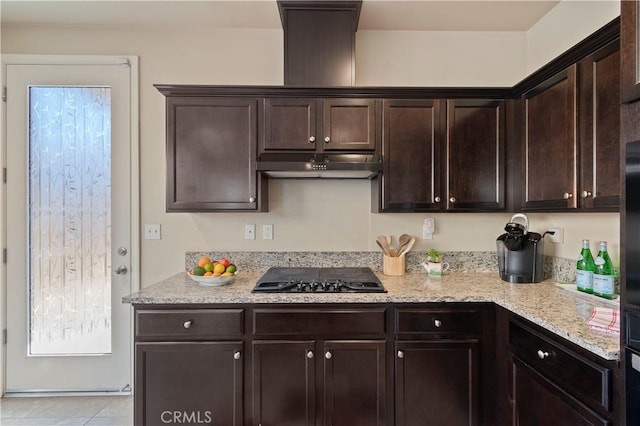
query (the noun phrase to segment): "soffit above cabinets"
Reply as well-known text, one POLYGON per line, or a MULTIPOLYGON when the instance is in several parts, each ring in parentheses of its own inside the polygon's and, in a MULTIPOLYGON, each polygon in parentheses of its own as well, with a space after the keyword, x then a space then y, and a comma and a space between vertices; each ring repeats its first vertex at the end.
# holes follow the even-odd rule
MULTIPOLYGON (((81 25, 177 27, 203 27, 273 29, 282 29, 276 0, 182 1, 142 1, 138 0, 112 1, 32 1, 2 0, 1 25, 81 25)), ((363 0, 358 30, 431 31, 527 31, 547 13, 561 1, 531 0, 448 0, 444 1, 430 0, 363 0)))

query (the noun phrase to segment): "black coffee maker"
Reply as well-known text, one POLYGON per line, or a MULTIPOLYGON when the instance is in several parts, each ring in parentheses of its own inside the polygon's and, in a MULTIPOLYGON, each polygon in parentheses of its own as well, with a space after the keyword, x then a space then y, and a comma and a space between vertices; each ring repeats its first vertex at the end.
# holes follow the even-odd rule
POLYGON ((543 235, 533 232, 528 232, 528 219, 526 215, 519 213, 512 216, 509 222, 504 228, 506 232, 498 237, 496 242, 497 246, 498 266, 501 279, 508 282, 515 283, 533 283, 543 281, 543 252, 544 244, 543 235), (524 224, 517 223, 515 219, 523 219, 524 224))

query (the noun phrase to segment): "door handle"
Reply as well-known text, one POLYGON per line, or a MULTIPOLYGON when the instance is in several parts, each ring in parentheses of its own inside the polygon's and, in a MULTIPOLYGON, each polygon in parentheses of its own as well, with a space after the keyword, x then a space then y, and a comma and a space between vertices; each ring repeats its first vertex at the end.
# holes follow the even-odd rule
POLYGON ((128 268, 124 265, 121 265, 114 269, 114 273, 118 275, 122 275, 127 273, 128 272, 128 268))

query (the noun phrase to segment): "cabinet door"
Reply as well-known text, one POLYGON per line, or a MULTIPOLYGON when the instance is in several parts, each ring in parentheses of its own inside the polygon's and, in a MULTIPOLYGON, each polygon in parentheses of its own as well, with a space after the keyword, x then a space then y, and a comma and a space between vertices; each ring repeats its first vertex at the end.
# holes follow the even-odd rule
POLYGON ((446 140, 447 164, 447 210, 499 210, 505 207, 504 157, 505 133, 505 101, 461 100, 449 100, 447 104, 447 136, 446 140))
POLYGON ((640 2, 636 0, 625 0, 621 2, 621 24, 620 37, 622 55, 621 56, 622 61, 621 66, 622 80, 621 85, 623 101, 629 103, 640 99, 640 58, 638 42, 638 38, 640 35, 640 2))
POLYGON ((315 426, 315 375, 316 355, 314 351, 314 341, 253 341, 253 366, 252 395, 253 425, 270 426, 315 426))
POLYGON ((260 183, 256 167, 258 120, 258 99, 190 97, 167 97, 167 211, 257 210, 262 198, 258 193, 260 183))
POLYGON ((616 41, 584 59, 580 64, 580 168, 579 207, 584 208, 619 208, 620 186, 620 63, 619 41, 616 41))
POLYGON ((317 133, 316 129, 317 115, 316 100, 307 98, 265 99, 265 124, 263 144, 261 151, 284 150, 311 151, 315 150, 317 145, 322 144, 321 139, 317 133))
POLYGON ((321 143, 324 151, 373 151, 376 145, 375 100, 371 99, 324 99, 323 104, 323 131, 321 143))
POLYGON ((186 343, 136 343, 135 348, 136 363, 135 384, 135 424, 140 426, 173 423, 196 424, 200 423, 239 426, 243 425, 243 361, 241 342, 190 342, 186 343))
POLYGON ((323 353, 324 361, 323 372, 324 382, 324 426, 382 426, 386 424, 386 378, 385 341, 325 341, 323 353))
POLYGON ((424 341, 418 342, 400 341, 396 342, 396 376, 395 393, 397 426, 432 425, 436 426, 459 425, 478 425, 479 394, 478 377, 478 343, 474 340, 469 341, 424 341))
POLYGON ((384 100, 383 105, 383 137, 382 141, 383 159, 383 174, 380 183, 382 196, 380 201, 382 205, 381 211, 423 211, 440 209, 440 142, 439 132, 441 121, 440 102, 432 100, 384 100))
POLYGON ((541 425, 550 426, 582 426, 609 425, 608 421, 600 417, 542 377, 516 358, 514 362, 514 371, 513 375, 514 385, 514 416, 515 424, 522 426, 537 426, 541 425))
POLYGON ((574 65, 524 95, 525 123, 525 194, 524 207, 529 210, 538 209, 563 209, 576 207, 576 157, 577 141, 576 126, 577 122, 576 111, 576 65, 574 65))

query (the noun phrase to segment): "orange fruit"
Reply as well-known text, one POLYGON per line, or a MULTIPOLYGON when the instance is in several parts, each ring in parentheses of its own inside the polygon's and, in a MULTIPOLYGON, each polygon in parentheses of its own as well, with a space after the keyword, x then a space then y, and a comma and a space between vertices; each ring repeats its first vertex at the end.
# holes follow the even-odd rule
POLYGON ((220 274, 224 273, 226 268, 220 263, 217 263, 213 268, 213 273, 216 274, 220 274))
POLYGON ((200 258, 198 265, 199 267, 203 267, 208 263, 212 263, 210 258, 206 256, 204 256, 200 258))
POLYGON ((222 258, 219 262, 226 268, 227 267, 232 263, 226 258, 222 258))
POLYGON ((213 272, 209 271, 208 271, 204 273, 204 276, 212 276, 213 274, 213 272))

